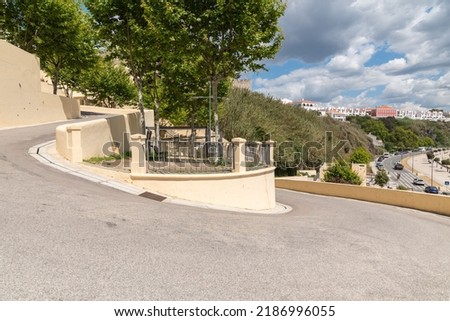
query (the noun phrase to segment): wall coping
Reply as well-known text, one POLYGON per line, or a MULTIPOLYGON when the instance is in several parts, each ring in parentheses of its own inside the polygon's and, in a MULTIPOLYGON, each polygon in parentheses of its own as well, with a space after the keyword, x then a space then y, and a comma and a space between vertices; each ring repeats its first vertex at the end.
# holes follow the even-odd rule
POLYGON ((301 192, 334 197, 338 197, 388 205, 414 209, 443 215, 450 216, 450 196, 430 194, 426 193, 400 190, 396 190, 356 185, 308 181, 285 178, 275 178, 275 187, 301 192))
POLYGON ((266 168, 243 172, 235 172, 216 174, 148 174, 130 174, 131 179, 138 180, 157 180, 178 181, 201 180, 213 180, 234 179, 245 178, 263 175, 269 173, 274 172, 275 167, 270 167, 266 168))

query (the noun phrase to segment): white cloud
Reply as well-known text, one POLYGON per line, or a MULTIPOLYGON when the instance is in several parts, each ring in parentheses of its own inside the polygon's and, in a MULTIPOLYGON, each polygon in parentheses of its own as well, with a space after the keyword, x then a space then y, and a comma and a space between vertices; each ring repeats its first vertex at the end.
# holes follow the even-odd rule
POLYGON ((408 101, 412 104, 427 106, 450 106, 450 37, 445 36, 450 28, 450 2, 442 0, 396 0, 338 0, 328 1, 306 0, 289 0, 285 16, 279 21, 285 33, 285 43, 273 63, 279 64, 294 59, 308 63, 305 68, 292 71, 284 75, 271 79, 264 74, 254 80, 254 88, 275 97, 297 100, 301 98, 311 99, 324 103, 335 103, 366 106, 386 103, 399 106, 408 101), (380 51, 399 53, 390 60, 374 63, 370 60, 375 57, 380 58, 380 51), (380 92, 380 86, 385 88, 380 92))

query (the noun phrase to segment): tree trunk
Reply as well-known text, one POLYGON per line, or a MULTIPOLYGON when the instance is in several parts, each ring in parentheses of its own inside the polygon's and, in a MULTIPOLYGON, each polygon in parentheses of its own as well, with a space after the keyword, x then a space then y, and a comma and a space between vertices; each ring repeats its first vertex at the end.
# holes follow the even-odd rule
POLYGON ((52 78, 53 92, 54 95, 57 95, 58 86, 59 78, 59 71, 57 68, 52 78))
POLYGON ((144 104, 143 99, 143 90, 142 81, 140 77, 138 76, 136 76, 134 77, 138 92, 138 103, 140 114, 140 121, 141 133, 144 134, 145 134, 146 131, 145 122, 144 104))

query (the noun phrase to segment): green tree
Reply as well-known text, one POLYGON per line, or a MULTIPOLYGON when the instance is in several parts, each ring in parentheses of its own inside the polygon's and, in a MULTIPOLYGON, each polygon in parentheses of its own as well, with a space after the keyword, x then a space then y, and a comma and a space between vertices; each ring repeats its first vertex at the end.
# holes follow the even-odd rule
POLYGON ((399 149, 402 149, 415 148, 419 146, 418 144, 419 140, 418 136, 411 131, 410 129, 406 129, 402 127, 395 127, 394 129, 387 138, 388 141, 399 149))
POLYGON ((5 13, 6 15, 6 8, 5 10, 6 4, 7 3, 3 0, 0 0, 0 39, 6 39, 6 25, 5 27, 6 18, 5 13))
POLYGON ((372 158, 372 156, 370 152, 366 149, 363 147, 357 147, 352 153, 350 156, 350 159, 349 159, 351 163, 368 164, 369 164, 372 158))
POLYGON ((418 145, 420 146, 427 147, 431 147, 435 146, 435 142, 429 137, 419 137, 418 141, 418 145))
POLYGON ((88 68, 93 62, 95 55, 92 29, 87 18, 76 1, 58 0, 42 0, 38 1, 26 0, 21 1, 13 0, 6 0, 6 25, 8 29, 7 39, 15 45, 36 55, 40 58, 41 68, 51 77, 53 85, 53 93, 56 95, 62 71, 72 69, 78 71, 82 68, 88 68))
POLYGON ((109 61, 101 61, 94 67, 82 73, 79 82, 78 89, 93 99, 94 103, 103 105, 110 108, 114 108, 117 106, 122 106, 126 104, 132 104, 136 102, 137 95, 135 87, 130 78, 128 73, 124 67, 120 65, 115 65, 109 61))
POLYGON ((198 72, 211 82, 212 90, 212 102, 214 113, 214 120, 216 135, 220 135, 218 116, 218 86, 221 81, 229 77, 234 78, 237 74, 249 70, 253 71, 263 68, 262 60, 266 58, 272 58, 280 48, 283 37, 277 24, 285 9, 285 3, 281 0, 252 1, 244 0, 227 1, 223 0, 189 1, 185 0, 170 0, 162 2, 158 0, 147 0, 149 19, 160 25, 166 35, 166 39, 171 40, 172 50, 176 52, 182 51, 197 60, 198 72))
POLYGON ((20 48, 29 52, 34 52, 34 45, 33 38, 34 30, 28 18, 27 9, 31 7, 35 1, 33 0, 4 0, 4 34, 7 41, 20 48))
MULTIPOLYGON (((125 64, 129 71, 137 90, 138 98, 138 104, 141 115, 141 130, 145 133, 144 100, 144 85, 153 85, 147 89, 153 89, 157 90, 157 86, 152 86, 157 83, 160 75, 158 70, 160 66, 162 54, 159 49, 159 37, 156 32, 144 17, 144 10, 141 0, 132 0, 128 1, 118 0, 85 0, 85 4, 92 16, 100 36, 103 40, 103 45, 107 48, 107 52, 110 57, 117 58, 125 64)), ((152 96, 155 110, 155 120, 158 126, 159 122, 158 114, 159 110, 158 92, 154 91, 152 96)), ((157 136, 160 131, 157 129, 157 136)))
POLYGON ((379 185, 380 187, 384 187, 389 181, 389 177, 387 173, 383 168, 382 170, 378 171, 376 175, 375 176, 375 184, 379 185))
POLYGON ((349 165, 342 162, 338 162, 340 163, 335 163, 328 168, 324 175, 324 181, 329 182, 346 184, 361 185, 362 181, 358 174, 352 170, 349 165))
POLYGON ((389 134, 389 132, 381 120, 374 119, 369 116, 363 116, 365 117, 357 116, 353 116, 348 118, 351 122, 359 124, 363 130, 367 133, 371 133, 377 137, 377 139, 383 140, 384 141, 389 134))

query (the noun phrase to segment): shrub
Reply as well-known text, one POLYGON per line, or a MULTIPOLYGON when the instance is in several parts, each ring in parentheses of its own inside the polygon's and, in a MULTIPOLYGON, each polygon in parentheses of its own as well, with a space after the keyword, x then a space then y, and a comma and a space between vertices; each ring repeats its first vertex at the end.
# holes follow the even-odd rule
POLYGON ((350 157, 350 161, 351 163, 366 164, 366 165, 369 164, 372 158, 372 156, 370 152, 363 147, 357 147, 352 153, 350 157))
POLYGON ((360 185, 362 181, 358 174, 351 169, 350 166, 344 163, 336 163, 328 168, 324 176, 324 181, 327 182, 347 184, 360 185))
POLYGON ((389 177, 387 173, 383 168, 382 170, 378 171, 375 177, 375 184, 379 185, 381 187, 385 186, 389 181, 389 177))

